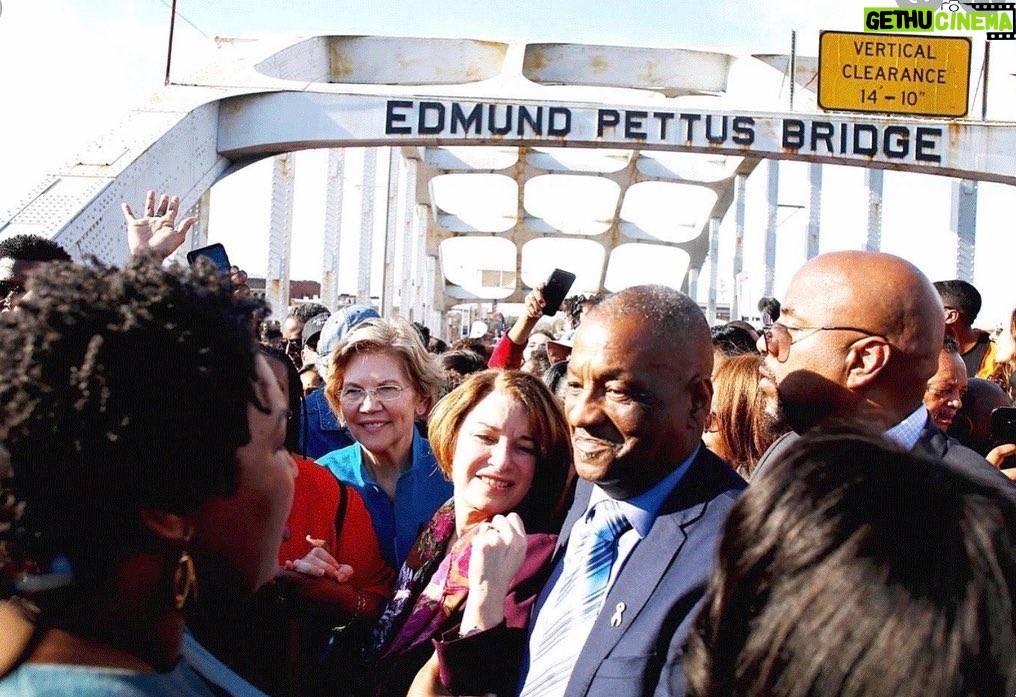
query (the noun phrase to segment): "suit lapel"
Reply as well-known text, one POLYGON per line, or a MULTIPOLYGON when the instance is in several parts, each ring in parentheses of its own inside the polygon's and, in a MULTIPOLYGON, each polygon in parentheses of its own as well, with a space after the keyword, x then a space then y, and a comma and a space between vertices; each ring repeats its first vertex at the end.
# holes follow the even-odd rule
MULTIPOLYGON (((701 463, 705 457, 713 457, 703 446, 689 470, 664 502, 648 535, 640 541, 630 555, 608 594, 577 660, 566 690, 566 695, 585 695, 596 671, 604 659, 618 643, 641 612, 683 547, 687 536, 684 528, 702 516, 706 503, 700 500, 688 501, 684 492, 700 493, 705 489, 695 481, 701 478, 701 463), (624 603, 624 611, 618 612, 618 603, 624 603), (621 621, 618 627, 612 626, 612 619, 621 621)), ((588 495, 583 495, 583 500, 588 502, 588 495)))

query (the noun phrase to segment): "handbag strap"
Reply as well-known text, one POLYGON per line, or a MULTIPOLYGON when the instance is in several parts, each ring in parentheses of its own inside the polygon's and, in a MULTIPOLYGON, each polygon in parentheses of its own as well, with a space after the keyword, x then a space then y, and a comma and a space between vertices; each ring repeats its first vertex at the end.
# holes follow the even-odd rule
POLYGON ((341 536, 343 526, 347 508, 348 500, 348 496, 346 486, 342 481, 338 481, 339 489, 339 501, 335 520, 336 540, 338 541, 341 536))

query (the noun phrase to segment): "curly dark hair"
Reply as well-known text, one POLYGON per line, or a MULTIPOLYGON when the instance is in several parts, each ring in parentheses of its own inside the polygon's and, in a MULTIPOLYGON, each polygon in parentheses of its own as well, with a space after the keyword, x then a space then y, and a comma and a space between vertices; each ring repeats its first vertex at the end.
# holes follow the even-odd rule
POLYGON ((291 317, 303 323, 305 323, 314 316, 321 314, 330 315, 330 310, 326 307, 318 303, 305 303, 291 306, 288 313, 288 317, 291 317))
POLYGON ((0 240, 0 258, 10 258, 25 261, 37 261, 41 262, 58 261, 71 261, 71 257, 61 246, 49 239, 38 235, 22 234, 0 240))
POLYGON ((52 263, 34 273, 29 294, 16 310, 0 317, 0 428, 11 459, 13 498, 25 507, 19 521, 7 530, 15 549, 46 570, 53 559, 63 557, 70 561, 81 586, 109 572, 116 560, 150 543, 151 538, 137 514, 143 509, 182 513, 194 510, 212 495, 230 495, 236 491, 236 450, 250 440, 246 405, 257 404, 255 392, 257 345, 251 329, 251 316, 264 305, 260 300, 234 298, 228 281, 210 265, 164 270, 154 258, 142 256, 120 271, 92 261, 88 266, 52 263))

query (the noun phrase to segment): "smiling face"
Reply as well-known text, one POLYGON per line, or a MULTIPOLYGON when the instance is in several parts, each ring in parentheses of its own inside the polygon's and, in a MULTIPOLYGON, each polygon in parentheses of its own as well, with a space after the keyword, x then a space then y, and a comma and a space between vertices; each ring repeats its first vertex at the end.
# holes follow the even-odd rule
POLYGON ((654 331, 653 319, 625 313, 594 313, 579 326, 568 367, 565 411, 571 428, 575 467, 580 477, 597 484, 613 497, 625 499, 645 491, 675 469, 699 445, 713 390, 710 381, 712 349, 704 319, 701 331, 685 337, 654 331))
POLYGON ((255 394, 264 411, 252 403, 247 406, 248 422, 251 440, 236 451, 237 469, 237 492, 231 496, 210 498, 194 514, 196 535, 208 550, 226 561, 231 569, 237 571, 251 591, 273 578, 277 571, 277 554, 282 541, 294 493, 296 466, 285 445, 288 407, 272 371, 264 357, 258 355, 255 394))
POLYGON ((534 476, 538 449, 529 417, 523 405, 502 390, 495 390, 478 403, 466 416, 459 431, 452 461, 452 478, 457 522, 460 530, 469 524, 489 519, 497 514, 504 514, 513 510, 519 505, 529 490, 534 476))
POLYGON ((396 386, 404 388, 398 397, 390 401, 382 401, 374 394, 369 393, 361 400, 354 402, 340 400, 343 419, 356 441, 367 451, 385 461, 403 461, 411 455, 414 421, 426 411, 426 403, 414 388, 402 360, 397 355, 387 352, 356 353, 348 362, 339 394, 348 389, 373 390, 382 386, 396 386))
POLYGON ((944 350, 940 352, 938 370, 934 376, 929 380, 923 401, 936 425, 944 432, 948 430, 962 405, 962 400, 967 388, 967 377, 965 365, 959 354, 944 350))

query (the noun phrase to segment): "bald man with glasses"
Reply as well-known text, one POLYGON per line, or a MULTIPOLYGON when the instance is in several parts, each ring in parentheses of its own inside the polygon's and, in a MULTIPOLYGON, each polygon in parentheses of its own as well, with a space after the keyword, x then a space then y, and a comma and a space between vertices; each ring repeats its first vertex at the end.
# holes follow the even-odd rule
POLYGON ((936 372, 945 330, 941 300, 933 285, 914 265, 894 255, 862 251, 846 251, 820 255, 808 261, 794 276, 787 291, 778 321, 766 320, 757 346, 763 357, 759 386, 767 414, 794 429, 775 443, 762 457, 753 477, 765 476, 766 464, 780 457, 799 435, 830 420, 855 421, 879 431, 908 451, 936 460, 1010 496, 1016 496, 1016 487, 982 457, 948 437, 936 426, 922 400, 929 380, 936 372))

